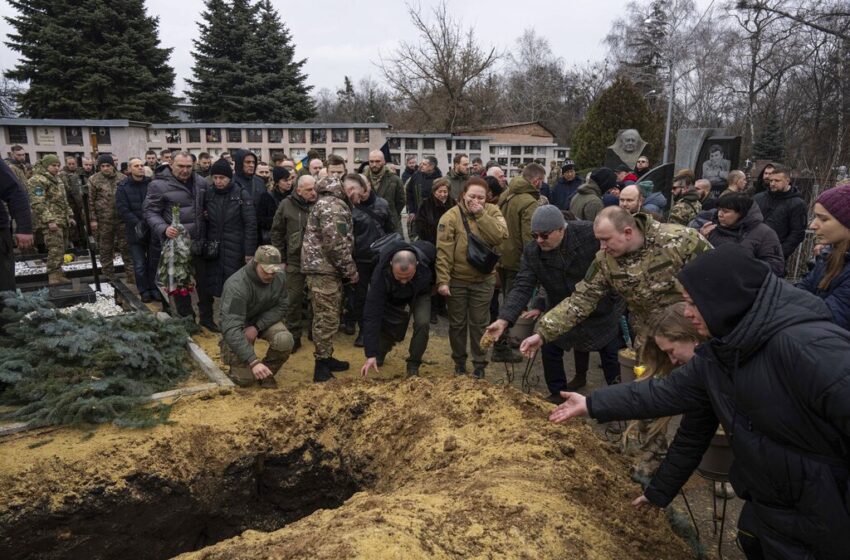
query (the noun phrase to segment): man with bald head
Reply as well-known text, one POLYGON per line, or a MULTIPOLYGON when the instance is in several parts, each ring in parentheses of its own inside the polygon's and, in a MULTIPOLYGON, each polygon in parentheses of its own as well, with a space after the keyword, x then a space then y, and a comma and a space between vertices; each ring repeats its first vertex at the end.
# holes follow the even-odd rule
POLYGON ((369 153, 368 168, 364 170, 364 174, 377 196, 384 199, 389 203, 391 218, 396 232, 401 232, 401 213, 406 203, 404 187, 400 177, 387 168, 384 155, 380 150, 375 150, 369 153))
POLYGON ((641 211, 644 201, 641 191, 637 185, 628 185, 620 191, 619 206, 633 215, 641 211))
POLYGON ((321 159, 315 158, 309 161, 308 168, 309 174, 317 180, 319 179, 319 174, 324 165, 321 159))
POLYGON ((410 341, 406 372, 408 376, 418 375, 423 355, 428 343, 430 322, 430 295, 435 281, 431 267, 436 258, 436 248, 432 243, 421 240, 411 243, 400 240, 390 243, 381 251, 377 265, 373 271, 364 309, 363 320, 364 350, 366 359, 360 373, 365 377, 371 368, 377 372, 386 355, 394 345, 403 341, 407 332, 410 315, 413 314, 413 334, 410 341))

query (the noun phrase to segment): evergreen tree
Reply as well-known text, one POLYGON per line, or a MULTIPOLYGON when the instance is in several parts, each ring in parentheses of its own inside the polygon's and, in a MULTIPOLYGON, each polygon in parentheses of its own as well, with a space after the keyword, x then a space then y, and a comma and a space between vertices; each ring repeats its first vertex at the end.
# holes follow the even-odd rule
POLYGON ((143 0, 88 0, 83 2, 64 0, 8 0, 19 15, 5 18, 14 30, 8 37, 7 46, 21 54, 18 64, 4 75, 11 79, 28 83, 29 88, 16 97, 22 114, 35 118, 124 118, 147 121, 170 120, 170 111, 177 101, 172 94, 175 74, 167 62, 172 49, 159 47, 158 18, 147 15, 143 0))
POLYGON ((217 122, 284 122, 307 120, 315 115, 315 107, 302 71, 305 60, 294 61, 294 47, 289 33, 269 0, 262 0, 255 5, 248 0, 207 0, 204 20, 201 24, 201 38, 195 41, 193 79, 188 81, 191 88, 189 97, 194 105, 192 115, 195 120, 217 122))
POLYGON ((642 138, 650 144, 650 160, 657 161, 663 140, 662 123, 660 118, 650 110, 645 99, 630 80, 620 76, 607 89, 603 91, 590 108, 585 119, 576 130, 572 142, 574 149, 572 154, 580 169, 588 169, 602 166, 606 148, 613 143, 619 130, 631 128, 638 130, 642 138))
POLYGON ((777 116, 775 112, 773 112, 757 141, 752 145, 754 159, 764 159, 776 161, 783 161, 784 157, 784 132, 777 116))

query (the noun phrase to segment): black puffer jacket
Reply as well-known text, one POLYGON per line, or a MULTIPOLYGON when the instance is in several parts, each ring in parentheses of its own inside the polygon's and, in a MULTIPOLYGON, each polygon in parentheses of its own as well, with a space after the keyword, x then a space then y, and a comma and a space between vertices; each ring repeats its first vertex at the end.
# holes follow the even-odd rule
POLYGON ((184 226, 191 239, 196 240, 203 238, 203 222, 202 218, 204 199, 207 188, 206 179, 194 173, 186 183, 179 182, 171 172, 170 168, 166 167, 161 172, 148 186, 148 191, 143 208, 144 216, 152 231, 152 241, 158 246, 165 237, 165 231, 172 221, 172 210, 173 206, 179 206, 180 223, 184 226))
POLYGON ((204 276, 206 280, 206 288, 211 296, 220 297, 225 281, 234 273, 245 265, 245 257, 254 255, 257 245, 257 235, 256 214, 250 194, 232 182, 225 189, 218 189, 211 187, 207 190, 204 215, 206 224, 206 242, 219 241, 218 259, 204 261, 204 276))
POLYGON ((595 391, 587 402, 591 417, 601 420, 661 417, 687 413, 667 456, 644 494, 659 506, 668 504, 692 473, 720 423, 730 437, 735 458, 730 477, 735 490, 756 520, 758 536, 770 558, 795 559, 844 559, 850 545, 850 333, 833 324, 831 315, 823 301, 768 273, 753 304, 730 334, 697 347, 696 357, 667 378, 614 386, 595 391))
POLYGON ((394 229, 388 203, 385 199, 377 196, 374 191, 370 191, 369 198, 354 207, 352 212, 354 239, 354 259, 357 264, 373 264, 377 258, 370 249, 370 245, 378 239, 388 233, 392 233, 394 229))
POLYGON ((457 204, 455 200, 449 196, 444 204, 434 198, 433 194, 422 201, 415 218, 415 229, 419 239, 427 241, 436 245, 437 229, 440 219, 446 212, 457 204))
POLYGON ((259 204, 256 209, 259 234, 259 244, 271 244, 271 229, 274 219, 274 217, 281 202, 289 195, 291 191, 281 192, 276 188, 271 191, 263 193, 260 198, 259 204))
MULTIPOLYGON (((748 213, 744 216, 733 226, 728 228, 718 224, 716 228, 710 232, 707 238, 715 248, 727 243, 735 243, 748 249, 755 258, 764 261, 778 277, 783 277, 785 273, 785 260, 779 240, 775 231, 764 223, 762 214, 757 204, 752 204, 748 213)), ((710 210, 713 215, 711 221, 717 223, 717 210, 710 210)))
POLYGON ((144 202, 147 196, 148 187, 152 180, 144 176, 141 181, 135 181, 132 177, 128 177, 117 186, 115 198, 115 204, 118 215, 125 225, 125 234, 126 238, 129 243, 138 243, 139 241, 136 236, 135 227, 138 222, 144 221, 143 208, 144 202))
MULTIPOLYGON (((559 248, 551 251, 542 251, 533 240, 524 246, 519 270, 512 289, 499 312, 499 318, 513 324, 524 311, 535 287, 541 284, 546 292, 546 300, 538 299, 534 306, 543 311, 549 310, 572 294, 577 284, 583 280, 599 248, 599 241, 594 237, 592 223, 583 221, 569 221, 564 239, 559 248)), ((601 349, 619 333, 619 319, 624 309, 624 305, 619 297, 610 293, 601 299, 595 311, 584 321, 555 342, 568 349, 572 347, 582 351, 592 351, 601 349)))
POLYGON ((251 194, 253 205, 256 209, 259 205, 260 199, 263 193, 267 192, 266 183, 259 177, 254 174, 248 175, 245 174, 243 165, 245 157, 253 154, 255 162, 255 171, 256 169, 256 163, 258 160, 255 154, 246 149, 240 149, 233 155, 234 163, 234 172, 232 181, 251 194))
POLYGON ((791 187, 788 191, 780 192, 766 191, 755 195, 754 200, 759 207, 764 218, 764 222, 776 232, 782 248, 784 258, 788 258, 804 239, 808 218, 808 209, 796 187, 791 187))
POLYGON ((436 256, 436 247, 427 241, 417 241, 411 244, 400 240, 385 247, 378 259, 378 263, 373 272, 363 314, 364 349, 366 358, 377 357, 379 349, 380 336, 386 304, 401 308, 412 304, 417 297, 431 293, 435 278, 434 267, 436 256), (395 254, 403 250, 410 250, 416 254, 418 262, 416 272, 412 280, 404 284, 397 281, 392 274, 389 263, 395 254))

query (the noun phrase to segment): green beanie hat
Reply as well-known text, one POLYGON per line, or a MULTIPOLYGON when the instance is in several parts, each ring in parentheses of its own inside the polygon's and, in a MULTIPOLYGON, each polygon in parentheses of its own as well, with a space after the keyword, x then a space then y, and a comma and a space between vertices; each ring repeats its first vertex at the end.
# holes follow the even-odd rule
POLYGON ((653 192, 654 187, 654 183, 649 180, 644 181, 640 181, 637 185, 640 190, 643 197, 646 198, 649 194, 653 192))
POLYGON ((55 155, 49 154, 42 157, 40 161, 41 166, 45 168, 51 165, 55 164, 59 164, 60 162, 59 158, 55 155))

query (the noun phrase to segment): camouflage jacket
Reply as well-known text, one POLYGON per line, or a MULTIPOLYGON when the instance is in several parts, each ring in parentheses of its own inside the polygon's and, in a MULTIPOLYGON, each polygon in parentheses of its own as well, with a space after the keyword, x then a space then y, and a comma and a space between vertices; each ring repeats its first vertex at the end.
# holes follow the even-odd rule
POLYGON ((615 258, 602 251, 598 252, 585 277, 576 287, 574 292, 541 318, 535 331, 547 341, 551 341, 574 328, 591 314, 599 302, 610 290, 624 299, 630 312, 639 340, 646 336, 647 329, 656 313, 674 303, 682 301, 682 297, 674 282, 676 276, 684 265, 698 255, 711 249, 710 243, 697 231, 680 225, 659 223, 647 215, 638 213, 635 217, 639 228, 645 235, 645 244, 641 250, 615 258))
POLYGON ((26 165, 10 159, 6 161, 7 163, 23 186, 27 186, 28 182, 32 175, 31 169, 28 169, 26 165))
POLYGON ((307 220, 301 253, 301 272, 307 274, 319 274, 332 275, 343 278, 352 278, 357 271, 353 256, 354 244, 352 210, 344 192, 342 185, 338 180, 326 178, 319 181, 317 188, 319 198, 313 207, 307 220))
POLYGON ((67 168, 63 168, 60 172, 58 176, 63 183, 67 194, 70 200, 81 208, 82 205, 82 187, 83 183, 81 177, 76 171, 72 172, 67 170, 67 168))
POLYGON ((88 191, 89 205, 91 214, 90 220, 100 222, 110 222, 114 223, 119 220, 116 209, 115 202, 115 197, 118 185, 122 181, 126 178, 122 173, 115 173, 111 177, 99 172, 89 178, 88 191))
POLYGON ((63 184, 59 179, 37 165, 35 174, 28 180, 27 186, 35 229, 46 228, 51 221, 64 228, 69 226, 69 219, 73 218, 73 214, 69 205, 63 184))
POLYGON ((675 201, 669 213, 668 222, 681 225, 686 226, 697 217, 701 210, 702 206, 695 192, 688 192, 675 201))

